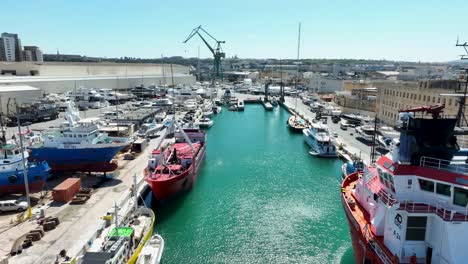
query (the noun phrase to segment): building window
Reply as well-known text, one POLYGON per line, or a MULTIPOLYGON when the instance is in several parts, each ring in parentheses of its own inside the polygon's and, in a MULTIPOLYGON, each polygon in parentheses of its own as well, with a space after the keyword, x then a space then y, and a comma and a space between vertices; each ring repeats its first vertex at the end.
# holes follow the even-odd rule
POLYGON ((423 96, 423 101, 426 101, 426 95, 423 96))
POLYGON ((427 217, 415 216, 408 216, 406 232, 406 240, 409 241, 424 241, 425 239, 426 228, 427 222, 427 217))
POLYGON ((453 202, 456 206, 457 205, 464 207, 468 204, 468 190, 457 187, 454 187, 454 193, 453 202))
POLYGON ((434 182, 426 180, 420 179, 418 179, 420 187, 421 190, 430 192, 434 192, 434 182))
POLYGON ((432 97, 432 102, 435 103, 435 97, 436 96, 432 97))
POLYGON ((446 184, 438 183, 436 185, 436 193, 442 195, 451 197, 451 186, 446 184))
POLYGON ((451 106, 452 104, 452 99, 450 98, 448 102, 448 105, 451 106))
POLYGON ((442 101, 445 106, 446 103, 446 98, 443 98, 443 101, 442 101))
POLYGON ((438 103, 440 103, 441 99, 440 101, 440 97, 438 97, 437 102, 438 103))
POLYGON ((418 99, 420 102, 421 98, 421 94, 418 95, 418 99))

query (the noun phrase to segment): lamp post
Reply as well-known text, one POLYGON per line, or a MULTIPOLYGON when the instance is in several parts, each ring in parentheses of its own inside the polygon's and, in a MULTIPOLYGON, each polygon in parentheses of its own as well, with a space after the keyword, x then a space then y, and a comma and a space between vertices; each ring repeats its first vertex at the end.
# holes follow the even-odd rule
MULTIPOLYGON (((20 116, 17 116, 17 120, 19 135, 20 148, 22 160, 23 172, 24 179, 26 196, 28 207, 28 218, 31 214, 31 203, 29 193, 29 188, 28 177, 27 173, 28 171, 24 153, 24 149, 23 140, 21 129, 21 121, 19 117, 20 116)), ((25 123, 26 126, 30 125, 30 123, 25 123)))

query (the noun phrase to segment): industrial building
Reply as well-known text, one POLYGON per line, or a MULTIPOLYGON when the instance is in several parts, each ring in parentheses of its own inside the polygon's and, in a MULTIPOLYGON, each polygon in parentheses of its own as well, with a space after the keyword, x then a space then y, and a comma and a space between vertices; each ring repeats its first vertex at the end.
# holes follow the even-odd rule
POLYGON ((313 92, 320 93, 333 93, 337 91, 342 91, 343 89, 343 80, 332 78, 329 77, 328 74, 316 73, 314 73, 310 75, 308 82, 308 89, 313 92))

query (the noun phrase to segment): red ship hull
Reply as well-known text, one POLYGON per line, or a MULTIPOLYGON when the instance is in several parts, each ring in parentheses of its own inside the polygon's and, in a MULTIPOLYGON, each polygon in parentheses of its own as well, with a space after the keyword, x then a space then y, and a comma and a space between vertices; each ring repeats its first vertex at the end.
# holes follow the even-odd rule
POLYGON ((57 172, 71 172, 69 171, 76 172, 111 172, 117 169, 118 165, 118 164, 110 162, 97 162, 93 163, 71 164, 57 164, 51 163, 50 166, 52 170, 52 171, 57 172))
POLYGON ((183 193, 190 190, 195 182, 198 176, 201 165, 205 158, 206 148, 204 144, 197 153, 194 158, 195 162, 190 166, 190 168, 183 173, 174 176, 168 179, 163 180, 155 179, 151 178, 151 172, 146 169, 144 173, 145 173, 145 178, 151 189, 155 198, 159 201, 163 201, 175 196, 175 195, 183 193))
MULTIPOLYGON (((13 193, 17 194, 21 193, 24 194, 26 193, 25 186, 24 184, 12 184, 8 185, 4 185, 0 186, 0 194, 4 194, 13 193)), ((44 181, 35 181, 37 182, 29 183, 29 192, 32 193, 40 192, 44 187, 46 182, 44 181)))

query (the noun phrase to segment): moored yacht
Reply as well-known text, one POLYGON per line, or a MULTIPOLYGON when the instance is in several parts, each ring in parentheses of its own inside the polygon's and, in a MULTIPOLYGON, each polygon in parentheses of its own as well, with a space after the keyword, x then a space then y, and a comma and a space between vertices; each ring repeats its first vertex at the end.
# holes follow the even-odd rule
POLYGON ((316 122, 311 124, 310 128, 304 129, 303 132, 305 142, 309 145, 311 149, 309 153, 314 156, 323 157, 337 157, 336 147, 333 143, 329 133, 328 126, 320 122, 316 122))
POLYGON ((201 128, 210 128, 212 125, 213 127, 214 121, 207 117, 203 117, 205 118, 201 118, 198 122, 194 123, 197 125, 201 128))

